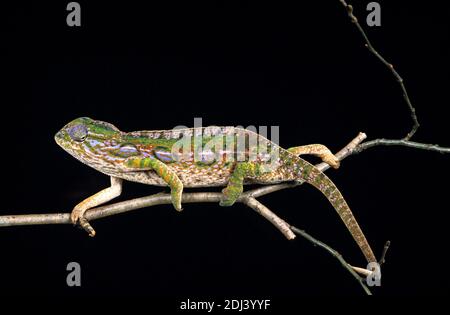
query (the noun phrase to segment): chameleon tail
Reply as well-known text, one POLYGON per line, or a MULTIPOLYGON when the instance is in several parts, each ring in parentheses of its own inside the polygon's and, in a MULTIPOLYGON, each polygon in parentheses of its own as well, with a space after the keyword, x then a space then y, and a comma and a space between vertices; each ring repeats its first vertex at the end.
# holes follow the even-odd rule
POLYGON ((364 234, 358 224, 352 212, 341 193, 332 181, 323 173, 311 164, 304 160, 296 157, 295 162, 295 168, 301 179, 314 186, 324 194, 333 206, 360 248, 368 262, 375 262, 377 261, 373 252, 364 234))

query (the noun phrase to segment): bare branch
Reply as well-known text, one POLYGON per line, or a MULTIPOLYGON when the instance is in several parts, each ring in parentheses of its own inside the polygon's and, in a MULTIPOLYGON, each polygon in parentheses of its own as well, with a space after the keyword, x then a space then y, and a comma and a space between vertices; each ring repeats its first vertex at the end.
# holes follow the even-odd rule
MULTIPOLYGON (((85 217, 90 221, 142 208, 165 204, 171 204, 171 194, 159 193, 153 195, 119 202, 112 204, 89 209, 86 213, 85 217)), ((72 224, 69 213, 56 213, 52 214, 38 214, 22 215, 0 216, 0 227, 8 226, 23 225, 59 224, 72 224)), ((212 193, 200 192, 198 193, 187 193, 183 194, 183 203, 208 202, 219 202, 221 195, 220 193, 212 193)))
POLYGON ((401 146, 410 147, 416 149, 431 151, 442 153, 450 153, 450 147, 442 147, 436 144, 427 144, 415 142, 402 139, 401 140, 393 139, 376 139, 360 144, 354 151, 354 153, 359 153, 369 148, 377 146, 401 146))
POLYGON ((387 241, 384 246, 383 251, 380 258, 379 262, 378 262, 380 266, 384 264, 385 262, 385 258, 391 243, 390 241, 387 241))
POLYGON ((402 92, 403 97, 408 107, 413 124, 413 125, 407 135, 402 139, 378 139, 366 142, 358 146, 354 152, 355 153, 359 153, 366 149, 377 146, 404 146, 418 149, 438 152, 443 153, 450 153, 450 148, 441 146, 434 144, 429 144, 414 142, 410 140, 416 132, 420 125, 417 118, 416 111, 409 97, 405 86, 404 81, 397 71, 394 68, 393 64, 389 62, 375 49, 364 30, 358 21, 357 17, 354 14, 352 5, 347 4, 346 0, 339 0, 342 5, 344 6, 351 21, 355 25, 365 42, 365 47, 391 71, 396 80, 399 84, 402 92))
POLYGON ((366 275, 370 275, 371 272, 369 270, 362 268, 354 267, 348 264, 344 259, 341 254, 340 254, 335 250, 326 244, 315 238, 310 235, 303 230, 299 229, 294 226, 290 226, 291 230, 295 232, 296 234, 300 235, 309 241, 315 246, 319 246, 325 250, 338 260, 342 266, 344 268, 358 281, 363 289, 367 295, 373 295, 369 289, 365 284, 363 279, 358 275, 357 271, 366 275))
POLYGON ((413 126, 407 135, 402 140, 410 140, 416 132, 420 125, 414 108, 409 98, 408 93, 404 84, 404 81, 397 71, 394 68, 393 64, 389 62, 381 55, 378 52, 373 46, 364 30, 353 13, 353 8, 351 5, 347 4, 345 0, 339 0, 346 9, 349 17, 352 23, 354 23, 358 30, 362 36, 365 42, 365 47, 389 69, 392 73, 396 80, 399 84, 402 91, 403 97, 409 109, 411 118, 413 122, 413 126))
POLYGON ((275 214, 265 206, 254 198, 252 197, 243 198, 242 202, 254 210, 261 215, 278 228, 283 235, 289 240, 293 240, 295 237, 295 235, 290 228, 290 226, 285 221, 281 219, 275 214))
POLYGON ((348 263, 348 267, 355 271, 356 273, 361 275, 365 277, 367 277, 371 275, 372 273, 370 270, 363 268, 353 266, 349 264, 348 263))

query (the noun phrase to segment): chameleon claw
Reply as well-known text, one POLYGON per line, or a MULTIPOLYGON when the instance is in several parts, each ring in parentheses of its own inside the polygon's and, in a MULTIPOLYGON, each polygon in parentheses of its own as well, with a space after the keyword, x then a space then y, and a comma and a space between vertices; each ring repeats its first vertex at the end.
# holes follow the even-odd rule
POLYGON ((222 196, 219 202, 219 205, 225 207, 229 207, 233 205, 236 201, 242 192, 242 187, 227 187, 222 190, 222 196))
POLYGON ((286 150, 297 156, 305 154, 310 154, 315 155, 321 158, 323 162, 329 164, 332 168, 336 169, 340 167, 340 162, 338 158, 325 146, 320 144, 310 144, 312 145, 299 146, 290 148, 286 150))
POLYGON ((88 233, 90 237, 94 237, 96 233, 95 231, 86 218, 84 217, 82 212, 75 210, 71 212, 71 220, 73 224, 74 225, 84 229, 88 233))
POLYGON ((175 205, 177 204, 173 204, 174 207, 176 211, 180 212, 183 211, 183 206, 182 208, 181 204, 175 205))
POLYGON ((235 202, 236 201, 229 198, 223 197, 225 198, 223 198, 219 201, 219 205, 223 207, 228 207, 232 206, 235 202))
POLYGON ((79 225, 88 233, 90 237, 94 237, 96 234, 95 230, 93 228, 85 217, 80 217, 79 220, 79 225))
POLYGON ((339 159, 335 156, 331 154, 330 155, 326 155, 322 156, 322 160, 326 163, 330 165, 332 168, 337 169, 339 168, 340 164, 340 163, 339 159))
POLYGON ((176 211, 181 212, 183 209, 181 201, 182 201, 182 189, 178 190, 176 190, 172 189, 171 193, 172 203, 176 211))
POLYGON ((230 206, 229 203, 225 202, 227 201, 221 200, 219 203, 219 205, 223 207, 227 207, 230 206))
POLYGON ((70 216, 70 218, 72 222, 72 224, 76 226, 78 223, 79 219, 81 215, 75 208, 71 213, 70 216))

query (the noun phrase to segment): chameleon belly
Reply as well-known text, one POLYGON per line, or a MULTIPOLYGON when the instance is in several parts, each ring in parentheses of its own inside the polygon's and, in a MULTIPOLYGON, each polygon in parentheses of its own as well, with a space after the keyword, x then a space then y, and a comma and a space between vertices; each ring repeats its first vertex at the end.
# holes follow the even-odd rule
MULTIPOLYGON (((184 187, 188 187, 192 188, 199 187, 215 187, 224 186, 227 184, 232 168, 228 166, 222 167, 219 165, 201 168, 191 167, 183 167, 178 165, 170 166, 176 173, 182 182, 184 187)), ((118 177, 126 180, 140 183, 150 185, 163 186, 167 186, 163 179, 153 171, 147 171, 143 172, 129 172, 123 173, 115 177, 118 177)), ((111 173, 106 175, 112 175, 111 173)))

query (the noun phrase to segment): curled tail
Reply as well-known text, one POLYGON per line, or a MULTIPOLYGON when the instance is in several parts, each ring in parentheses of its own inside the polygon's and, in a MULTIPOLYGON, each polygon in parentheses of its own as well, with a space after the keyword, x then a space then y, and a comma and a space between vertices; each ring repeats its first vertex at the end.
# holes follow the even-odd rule
POLYGON ((296 175, 296 179, 301 179, 314 186, 324 194, 333 206, 360 248, 368 262, 375 262, 377 261, 373 252, 364 234, 358 224, 352 212, 341 193, 332 181, 323 173, 311 164, 304 160, 293 155, 290 156, 291 163, 291 170, 293 166, 296 175))

